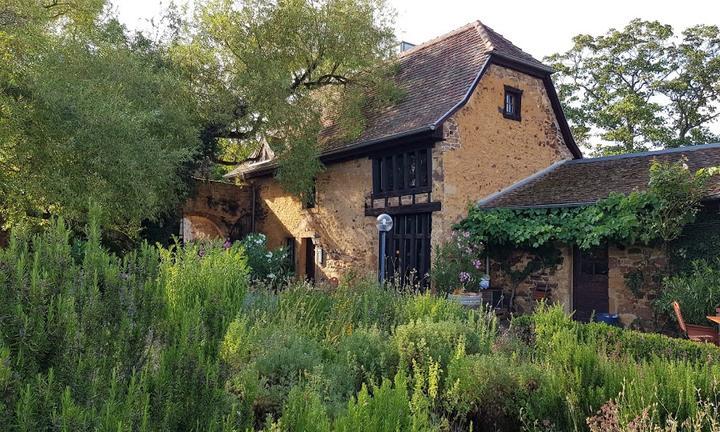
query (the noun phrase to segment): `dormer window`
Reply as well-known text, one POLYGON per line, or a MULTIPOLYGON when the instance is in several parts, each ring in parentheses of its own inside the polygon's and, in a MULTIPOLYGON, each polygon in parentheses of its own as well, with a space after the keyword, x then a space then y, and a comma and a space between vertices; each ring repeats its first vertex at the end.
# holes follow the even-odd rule
POLYGON ((513 120, 519 121, 521 118, 521 102, 522 90, 508 86, 505 86, 503 114, 504 117, 513 120))

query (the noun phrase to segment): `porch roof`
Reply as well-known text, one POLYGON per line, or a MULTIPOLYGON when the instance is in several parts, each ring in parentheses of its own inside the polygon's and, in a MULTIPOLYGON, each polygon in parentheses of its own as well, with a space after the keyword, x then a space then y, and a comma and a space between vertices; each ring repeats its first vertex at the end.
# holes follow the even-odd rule
MULTIPOLYGON (((590 204, 607 197, 612 192, 625 194, 646 189, 649 177, 649 168, 652 161, 672 162, 684 159, 691 170, 716 166, 720 166, 720 143, 663 150, 604 157, 567 160, 554 165, 479 201, 478 206, 484 208, 544 208, 576 206, 590 204)), ((720 179, 714 177, 710 182, 707 199, 720 198, 720 179)))

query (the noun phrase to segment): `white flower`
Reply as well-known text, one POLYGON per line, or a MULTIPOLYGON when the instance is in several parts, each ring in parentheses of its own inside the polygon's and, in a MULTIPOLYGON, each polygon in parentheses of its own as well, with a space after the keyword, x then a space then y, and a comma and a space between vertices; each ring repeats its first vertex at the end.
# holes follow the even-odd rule
POLYGON ((267 252, 265 256, 267 257, 265 258, 272 258, 272 252, 267 252))
POLYGON ((277 276, 273 273, 270 273, 266 276, 271 279, 275 279, 276 277, 277 276))

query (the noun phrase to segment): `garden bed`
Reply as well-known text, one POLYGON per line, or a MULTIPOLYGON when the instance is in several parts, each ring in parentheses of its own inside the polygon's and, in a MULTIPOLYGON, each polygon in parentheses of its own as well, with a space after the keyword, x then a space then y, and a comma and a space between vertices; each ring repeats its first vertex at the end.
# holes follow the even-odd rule
POLYGON ((120 260, 99 247, 99 234, 91 229, 87 243, 72 248, 63 226, 32 240, 14 239, 8 249, 0 251, 2 331, 0 342, 0 423, 12 430, 88 430, 107 429, 225 431, 366 431, 623 430, 631 423, 643 422, 664 430, 674 424, 698 425, 695 430, 712 430, 718 426, 720 348, 595 324, 578 324, 557 307, 541 307, 532 315, 514 318, 506 328, 498 329, 495 314, 466 308, 432 294, 401 294, 364 279, 347 280, 334 290, 320 291, 306 285, 249 285, 245 252, 237 245, 227 250, 213 246, 160 249, 148 246, 120 260))

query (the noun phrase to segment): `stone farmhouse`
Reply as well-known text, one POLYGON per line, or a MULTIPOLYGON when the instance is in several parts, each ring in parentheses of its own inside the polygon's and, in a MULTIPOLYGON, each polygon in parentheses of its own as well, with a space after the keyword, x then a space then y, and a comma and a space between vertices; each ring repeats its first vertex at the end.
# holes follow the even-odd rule
MULTIPOLYGON (((400 53, 396 81, 404 96, 399 103, 368 115, 365 131, 353 142, 326 142, 320 158, 326 168, 316 179, 315 200, 308 206, 283 190, 273 176, 277 166, 270 151, 261 151, 226 176, 240 186, 211 182, 200 184, 196 196, 184 206, 183 233, 184 240, 206 237, 239 238, 251 231, 265 233, 270 247, 286 246, 291 250, 297 276, 319 281, 335 281, 347 272, 374 273, 378 268, 379 243, 375 220, 377 215, 388 212, 395 222, 386 247, 390 274, 413 275, 417 282, 427 283, 434 247, 449 238, 453 225, 465 217, 469 205, 492 207, 540 207, 580 205, 604 198, 610 191, 625 192, 643 187, 647 181, 647 167, 652 157, 678 158, 686 154, 694 168, 720 163, 720 149, 713 146, 701 149, 584 159, 570 132, 551 78, 552 70, 485 25, 478 21, 400 53)), ((538 292, 578 312, 605 311, 643 315, 648 303, 629 296, 622 277, 623 266, 643 255, 641 249, 607 246, 584 254, 565 247, 563 264, 552 274, 532 278, 523 289, 527 304, 538 292)))

